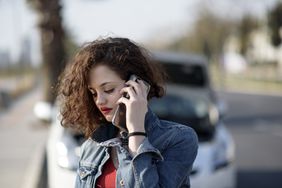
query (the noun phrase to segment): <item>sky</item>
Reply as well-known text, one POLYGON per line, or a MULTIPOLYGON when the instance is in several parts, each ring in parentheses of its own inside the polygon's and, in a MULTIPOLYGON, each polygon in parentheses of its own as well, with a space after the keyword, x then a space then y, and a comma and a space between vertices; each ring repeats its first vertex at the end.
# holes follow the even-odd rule
MULTIPOLYGON (((35 14, 31 11, 27 5, 26 6, 25 0, 0 0, 0 23, 1 27, 0 32, 0 51, 8 51, 12 57, 12 60, 15 60, 19 54, 20 49, 20 44, 24 37, 31 38, 32 42, 38 43, 38 38, 39 38, 36 26, 36 18, 35 14)), ((39 56, 34 55, 38 60, 39 56)), ((36 53, 39 53, 38 49, 36 53)))
MULTIPOLYGON (((96 1, 86 0, 82 0, 82 3, 76 0, 65 0, 65 15, 67 15, 66 23, 78 41, 85 41, 94 39, 100 36, 114 35, 127 37, 141 42, 148 39, 156 33, 163 31, 168 35, 181 32, 186 28, 181 26, 191 21, 188 16, 188 10, 195 6, 196 1, 178 0, 171 1, 157 0, 145 0, 141 1, 127 0, 102 0, 96 1)), ((192 9, 190 9, 191 14, 194 14, 192 9)))
MULTIPOLYGON (((266 10, 273 6, 278 0, 178 0, 84 0, 62 0, 64 25, 79 44, 93 40, 100 36, 113 36, 128 37, 133 40, 140 43, 145 43, 148 41, 169 41, 182 34, 188 29, 192 27, 199 7, 204 6, 210 7, 215 12, 225 17, 238 18, 247 12, 255 15, 261 17, 265 15, 266 10)), ((21 48, 20 44, 23 38, 28 38, 32 44, 32 58, 34 62, 40 61, 40 48, 39 43, 40 39, 36 25, 37 19, 36 15, 26 3, 25 0, 0 0, 0 51, 9 51, 13 61, 16 60, 20 52, 21 48)))

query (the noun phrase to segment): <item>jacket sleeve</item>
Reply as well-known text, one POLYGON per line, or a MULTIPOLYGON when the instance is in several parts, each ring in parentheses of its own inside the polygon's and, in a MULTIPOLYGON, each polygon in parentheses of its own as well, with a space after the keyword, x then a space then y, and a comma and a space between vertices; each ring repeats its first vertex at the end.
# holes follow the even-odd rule
POLYGON ((197 154, 198 146, 198 141, 196 133, 192 129, 188 127, 184 129, 177 129, 171 139, 170 138, 171 142, 167 144, 167 148, 165 148, 162 154, 155 148, 152 146, 147 137, 138 149, 137 154, 132 161, 132 168, 135 180, 136 187, 148 188, 149 187, 165 187, 169 188, 174 187, 180 187, 184 180, 186 180, 192 170, 192 166, 197 154))

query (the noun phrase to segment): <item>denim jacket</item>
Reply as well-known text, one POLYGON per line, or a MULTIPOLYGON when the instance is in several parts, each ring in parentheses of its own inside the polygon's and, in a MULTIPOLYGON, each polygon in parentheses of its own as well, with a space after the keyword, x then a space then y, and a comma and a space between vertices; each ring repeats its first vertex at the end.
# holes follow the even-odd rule
POLYGON ((101 175, 103 166, 110 157, 110 147, 116 147, 119 164, 116 175, 116 187, 119 188, 123 187, 130 188, 150 188, 165 187, 169 188, 190 187, 189 175, 191 171, 193 163, 197 155, 198 143, 197 135, 192 128, 174 122, 159 120, 155 114, 149 109, 145 118, 145 128, 147 136, 139 147, 136 154, 133 158, 127 149, 124 148, 120 139, 121 138, 114 138, 117 132, 115 126, 109 125, 101 126, 93 135, 93 136, 84 142, 81 148, 81 155, 77 172, 78 173, 75 188, 90 188, 95 187, 97 178, 101 175))

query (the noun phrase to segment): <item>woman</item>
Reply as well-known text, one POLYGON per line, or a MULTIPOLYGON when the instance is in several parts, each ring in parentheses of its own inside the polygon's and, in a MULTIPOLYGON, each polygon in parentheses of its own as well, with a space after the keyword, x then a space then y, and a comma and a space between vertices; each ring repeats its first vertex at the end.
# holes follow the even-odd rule
POLYGON ((84 143, 81 148, 81 154, 76 182, 76 187, 142 187, 146 188, 153 187, 190 187, 189 177, 198 147, 197 137, 194 131, 189 127, 172 122, 161 120, 148 108, 148 100, 154 97, 161 97, 164 93, 164 73, 156 64, 151 63, 145 50, 128 39, 124 38, 104 38, 87 44, 80 49, 69 66, 65 71, 59 85, 59 92, 62 103, 61 110, 63 126, 76 128, 84 133, 88 139, 84 143), (126 108, 125 124, 128 135, 121 135, 119 129, 111 123, 118 107, 120 111, 123 104, 126 108), (137 81, 129 80, 131 75, 137 75, 137 81))

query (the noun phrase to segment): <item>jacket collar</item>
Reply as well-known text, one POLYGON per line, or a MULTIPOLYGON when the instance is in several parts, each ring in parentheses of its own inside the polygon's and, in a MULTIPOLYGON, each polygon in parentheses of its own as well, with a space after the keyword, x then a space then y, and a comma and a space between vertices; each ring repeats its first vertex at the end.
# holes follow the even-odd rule
POLYGON ((104 123, 106 124, 102 124, 98 129, 93 132, 92 137, 93 140, 99 143, 102 142, 103 142, 110 139, 115 138, 119 130, 115 126, 110 123, 104 123))
POLYGON ((155 126, 160 124, 159 119, 156 115, 151 109, 151 108, 148 107, 148 110, 145 116, 145 129, 147 133, 151 131, 153 128, 155 126))

